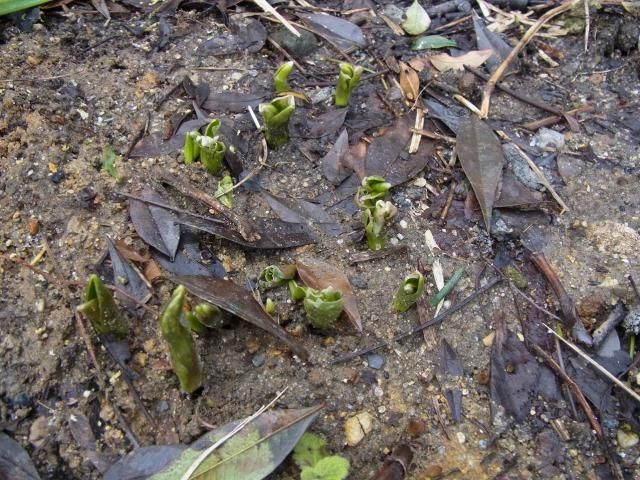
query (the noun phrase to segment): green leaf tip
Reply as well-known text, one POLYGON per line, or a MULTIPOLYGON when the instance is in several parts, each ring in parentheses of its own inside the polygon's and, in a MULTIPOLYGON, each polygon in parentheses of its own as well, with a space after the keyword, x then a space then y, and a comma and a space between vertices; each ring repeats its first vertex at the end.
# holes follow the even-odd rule
POLYGON ((288 281, 288 285, 291 297, 293 301, 298 301, 303 299, 306 295, 308 289, 299 285, 294 279, 288 281))
POLYGON ((353 91, 357 86, 364 70, 361 66, 357 66, 347 63, 340 63, 339 66, 340 70, 336 87, 335 98, 335 105, 339 107, 346 107, 353 91))
POLYGON ((169 301, 160 316, 160 328, 163 337, 168 346, 171 364, 179 380, 181 391, 191 393, 199 388, 202 384, 202 365, 190 330, 182 325, 180 321, 183 311, 186 289, 180 284, 173 292, 169 301))
POLYGON ((394 309, 399 312, 406 312, 417 300, 424 290, 425 286, 425 281, 424 276, 419 272, 417 271, 405 277, 395 294, 393 305, 394 309))
POLYGON ((279 94, 290 91, 290 87, 288 82, 288 78, 293 69, 294 65, 293 61, 282 63, 276 71, 273 78, 275 93, 279 94))
POLYGON ((278 97, 266 103, 259 104, 259 111, 263 117, 265 138, 269 147, 273 149, 277 149, 289 142, 289 135, 288 126, 289 120, 295 110, 295 98, 291 95, 278 97))
POLYGON ((233 180, 230 175, 225 175, 218 183, 218 187, 215 193, 215 197, 224 205, 229 208, 232 208, 233 204, 233 180))
POLYGON ((348 475, 350 467, 350 462, 345 458, 341 456, 335 455, 330 456, 327 446, 327 442, 321 437, 312 433, 306 432, 299 441, 294 449, 293 456, 293 460, 301 470, 301 480, 344 480, 348 475))
POLYGON ((216 175, 222 170, 225 151, 226 151, 226 147, 224 143, 218 140, 218 137, 199 136, 197 140, 200 146, 200 161, 211 174, 216 175))
POLYGON ((323 458, 329 455, 326 440, 316 434, 305 432, 295 447, 293 454, 293 460, 300 469, 311 466, 312 467, 323 458))
POLYGON ((362 211, 362 219, 365 230, 368 246, 372 250, 381 250, 384 246, 384 226, 397 214, 397 208, 390 202, 385 199, 390 197, 389 191, 392 185, 380 176, 370 176, 363 179, 356 195, 356 203, 362 211))
POLYGON ((297 270, 295 264, 282 265, 284 266, 271 265, 264 268, 259 275, 259 282, 260 286, 266 289, 277 287, 294 278, 297 270))
POLYGON ((99 334, 108 335, 112 335, 118 339, 122 339, 126 337, 128 333, 128 326, 119 309, 111 293, 96 274, 90 275, 84 290, 84 303, 76 308, 88 319, 99 334))
POLYGON ((101 160, 101 169, 107 172, 113 177, 117 177, 116 162, 117 157, 115 153, 111 147, 107 145, 103 150, 103 154, 101 160))

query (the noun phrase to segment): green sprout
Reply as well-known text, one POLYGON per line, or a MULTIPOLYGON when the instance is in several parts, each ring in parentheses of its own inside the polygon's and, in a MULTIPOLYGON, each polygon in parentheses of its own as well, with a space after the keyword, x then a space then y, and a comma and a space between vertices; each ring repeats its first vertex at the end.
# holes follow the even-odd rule
POLYGON ((186 320, 190 328, 197 333, 201 335, 204 335, 208 329, 220 328, 222 326, 224 319, 224 314, 217 306, 206 303, 202 303, 195 306, 194 309, 186 314, 186 320))
POLYGON ((221 203, 231 209, 233 205, 233 197, 232 193, 233 189, 233 180, 230 175, 225 175, 218 183, 218 187, 215 196, 221 203))
POLYGON ((199 388, 202 384, 202 365, 190 330, 182 325, 180 321, 182 314, 185 298, 186 287, 180 285, 174 291, 169 301, 160 316, 160 324, 162 336, 167 343, 169 350, 170 361, 179 380, 181 391, 191 393, 199 388))
POLYGON ((270 298, 267 298, 265 305, 265 309, 266 313, 270 315, 274 315, 276 312, 276 305, 274 301, 270 298))
POLYGON ((424 276, 420 272, 416 271, 405 278, 396 292, 393 302, 393 306, 397 312, 406 312, 417 300, 424 290, 425 284, 424 276))
POLYGON ((260 286, 266 289, 270 289, 282 285, 289 280, 293 279, 295 277, 297 269, 295 264, 288 264, 280 267, 275 265, 271 265, 264 268, 260 274, 259 281, 260 286))
POLYGON ((367 243, 370 250, 379 250, 383 248, 385 243, 384 228, 388 221, 395 216, 397 209, 391 202, 379 200, 376 203, 375 208, 362 210, 362 218, 365 229, 365 233, 367 238, 367 243))
POLYGON ((267 103, 263 103, 259 105, 259 110, 263 118, 265 129, 265 138, 269 147, 273 149, 276 149, 286 144, 289 140, 288 123, 295 109, 295 101, 293 96, 287 95, 288 96, 278 97, 267 103))
POLYGON ((126 337, 128 333, 128 326, 121 314, 110 291, 105 286, 97 275, 91 274, 85 287, 84 294, 84 303, 78 306, 77 310, 83 314, 88 319, 99 334, 107 335, 111 335, 118 339, 122 339, 126 337))
POLYGON ((184 163, 188 165, 195 161, 197 161, 200 155, 200 145, 197 140, 200 135, 197 131, 191 131, 186 134, 184 143, 183 150, 184 163))
POLYGON ((311 433, 305 432, 294 449, 293 456, 293 460, 301 470, 301 480, 344 480, 348 476, 350 465, 349 461, 342 456, 329 454, 326 441, 321 437, 311 433))
POLYGON ((358 84, 361 76, 363 72, 363 68, 359 66, 355 66, 348 63, 340 63, 340 71, 336 88, 335 99, 335 105, 341 107, 347 106, 352 92, 358 84))
POLYGON ((294 62, 290 61, 282 64, 276 71, 273 78, 275 92, 279 94, 290 91, 290 87, 288 83, 288 78, 293 69, 294 62))
POLYGON ((219 137, 198 136, 198 142, 200 146, 200 161, 207 169, 210 173, 215 175, 221 171, 223 165, 223 161, 226 148, 224 144, 218 140, 219 137))
POLYGON ((360 208, 374 208, 377 201, 380 200, 386 200, 390 197, 389 192, 391 185, 382 176, 370 176, 364 178, 361 183, 361 185, 358 189, 356 198, 356 202, 360 208))
POLYGON ((289 280, 288 285, 290 293, 292 300, 297 301, 302 300, 306 296, 308 288, 307 287, 303 287, 297 284, 296 280, 289 280))
POLYGON ((313 326, 320 329, 325 330, 333 328, 337 319, 340 315, 343 309, 344 301, 342 293, 332 287, 328 287, 320 291, 308 287, 303 303, 308 318, 313 326))
POLYGON ((204 135, 208 137, 213 138, 216 136, 219 129, 221 125, 221 121, 218 119, 213 119, 207 126, 205 130, 205 134, 204 135))

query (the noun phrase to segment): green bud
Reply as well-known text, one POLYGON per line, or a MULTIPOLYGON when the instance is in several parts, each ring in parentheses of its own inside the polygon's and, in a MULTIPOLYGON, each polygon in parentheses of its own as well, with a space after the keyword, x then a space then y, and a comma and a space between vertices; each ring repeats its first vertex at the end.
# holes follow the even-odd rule
POLYGON ((271 265, 264 268, 260 274, 259 279, 259 283, 263 288, 268 289, 283 285, 286 281, 294 278, 297 270, 295 265, 284 265, 281 267, 275 265, 271 265))
POLYGON ((223 323, 223 318, 224 314, 217 306, 207 303, 201 303, 196 305, 194 309, 194 313, 199 322, 209 328, 220 328, 223 323))
POLYGON ((308 289, 307 287, 303 287, 297 284, 296 280, 289 280, 288 285, 291 297, 293 301, 298 301, 303 299, 306 295, 308 289))
POLYGON ((347 106, 352 92, 358 84, 361 76, 363 72, 363 68, 359 66, 354 66, 348 63, 340 63, 340 71, 336 88, 335 99, 335 105, 341 107, 347 106))
POLYGON ((392 185, 380 176, 370 176, 364 178, 361 183, 361 187, 357 190, 356 202, 360 208, 374 208, 376 201, 389 199, 389 191, 392 185))
POLYGON ((393 306, 397 312, 406 312, 417 300, 424 290, 425 284, 424 276, 420 272, 416 271, 405 278, 396 292, 393 302, 393 306))
POLYGON ((391 202, 378 200, 373 209, 367 208, 362 211, 362 218, 365 229, 365 233, 367 238, 368 247, 372 250, 379 250, 383 248, 385 243, 384 232, 384 228, 390 219, 394 217, 397 211, 396 207, 391 202))
POLYGON ((289 75, 293 69, 294 63, 290 61, 280 65, 273 77, 274 87, 276 94, 281 94, 281 93, 290 91, 290 87, 288 83, 288 79, 289 75))
POLYGON ((205 335, 207 332, 207 327, 200 322, 196 316, 194 312, 187 312, 185 315, 186 322, 191 329, 191 330, 195 332, 199 335, 205 335))
POLYGON ((293 96, 287 94, 287 96, 275 98, 271 102, 259 104, 259 111, 263 118, 265 130, 265 138, 269 147, 273 149, 276 149, 286 144, 289 140, 288 123, 295 109, 295 100, 293 96))
POLYGON ((196 131, 191 131, 186 134, 185 138, 185 142, 183 147, 183 151, 184 163, 188 165, 194 161, 198 160, 200 152, 200 145, 197 141, 197 138, 201 135, 196 131))
POLYGON ((314 289, 308 288, 304 300, 304 308, 310 321, 314 327, 325 330, 333 328, 336 321, 343 309, 344 300, 342 293, 331 287, 318 291, 314 289))
POLYGON ((219 141, 217 137, 199 136, 198 141, 200 145, 200 161, 212 175, 218 174, 222 169, 224 156, 226 148, 223 142, 219 141))
POLYGON ((202 383, 202 368, 200 359, 190 330, 181 324, 180 319, 182 315, 186 290, 184 286, 180 285, 174 291, 169 301, 160 316, 161 333, 168 346, 171 363, 180 383, 180 387, 183 392, 191 393, 200 387, 202 383))
POLYGON ((126 337, 128 333, 128 326, 119 309, 111 293, 105 286, 97 275, 91 274, 85 287, 84 294, 84 303, 76 308, 88 319, 99 334, 108 335, 112 335, 118 339, 122 339, 126 337))
POLYGON ((267 298, 265 305, 265 309, 266 313, 270 315, 274 315, 276 312, 276 305, 274 301, 270 298, 267 298))
POLYGON ((233 180, 228 174, 218 182, 218 187, 215 196, 221 203, 231 209, 233 205, 233 197, 232 192, 233 184, 233 180))

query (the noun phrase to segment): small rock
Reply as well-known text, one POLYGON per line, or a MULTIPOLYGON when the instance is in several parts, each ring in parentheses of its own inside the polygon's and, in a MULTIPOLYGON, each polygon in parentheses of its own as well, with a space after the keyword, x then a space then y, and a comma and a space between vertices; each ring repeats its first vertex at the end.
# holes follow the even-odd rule
POLYGON ((327 100, 332 97, 333 91, 333 87, 324 87, 326 88, 321 88, 313 91, 312 93, 308 95, 311 102, 314 105, 321 103, 327 100))
POLYGON ((427 466, 423 472, 424 473, 426 478, 431 478, 438 477, 442 474, 443 470, 441 466, 439 465, 431 464, 427 466))
POLYGON ((565 144, 565 139, 563 134, 554 130, 546 128, 540 128, 531 141, 530 145, 535 146, 541 148, 547 148, 549 147, 557 149, 561 149, 565 144))
POLYGON ((374 418, 369 412, 362 412, 346 420, 344 426, 345 438, 347 445, 354 447, 360 443, 364 438, 368 434, 372 431, 373 427, 374 418))
POLYGON ((321 343, 323 347, 329 347, 335 345, 336 342, 335 338, 330 336, 323 339, 321 343))
POLYGON ((309 373, 307 377, 308 381, 313 385, 315 386, 319 386, 325 384, 325 375, 324 375, 322 370, 318 368, 313 368, 309 373))
POLYGON ((251 354, 255 354, 259 349, 260 347, 260 343, 255 337, 247 340, 246 345, 247 352, 251 354))
POLYGON ((39 223, 37 219, 32 217, 28 220, 27 224, 27 228, 30 235, 34 236, 35 235, 39 232, 39 223))
POLYGON ((466 440, 466 437, 464 433, 462 432, 456 432, 456 437, 458 441, 460 444, 464 444, 466 440))
POLYGON ((265 360, 265 354, 261 353, 262 354, 255 355, 252 360, 252 365, 253 363, 254 367, 258 368, 264 364, 265 360))
POLYGON ((497 332, 493 331, 483 338, 482 343, 487 347, 491 347, 494 341, 496 334, 496 333, 497 332))
POLYGON ((623 430, 624 429, 618 429, 616 437, 617 437, 618 445, 622 448, 629 448, 635 446, 640 441, 639 436, 635 432, 623 430))
POLYGON ((569 155, 559 154, 556 160, 558 171, 564 182, 567 184, 574 178, 578 176, 582 173, 583 167, 583 163, 581 159, 569 155))
POLYGON ((295 57, 303 58, 314 52, 319 46, 316 37, 311 33, 305 30, 299 30, 301 36, 297 37, 283 27, 281 28, 271 35, 271 38, 287 50, 295 57))
POLYGON ((49 426, 49 418, 41 416, 35 420, 31 426, 29 434, 29 441, 33 446, 37 448, 41 448, 44 444, 49 434, 50 427, 49 426))
POLYGON ((372 353, 367 356, 367 362, 369 367, 373 369, 378 370, 382 368, 384 366, 385 362, 385 358, 378 354, 372 353))
POLYGON ((350 278, 349 276, 349 281, 353 287, 363 290, 367 289, 368 287, 368 282, 364 277, 360 276, 351 276, 350 278))
POLYGON ((64 179, 65 175, 63 170, 58 170, 58 171, 54 173, 49 177, 51 181, 55 184, 59 184, 64 179))
POLYGON ((409 434, 413 436, 418 436, 422 434, 426 429, 426 424, 423 420, 419 419, 410 419, 406 429, 409 434))

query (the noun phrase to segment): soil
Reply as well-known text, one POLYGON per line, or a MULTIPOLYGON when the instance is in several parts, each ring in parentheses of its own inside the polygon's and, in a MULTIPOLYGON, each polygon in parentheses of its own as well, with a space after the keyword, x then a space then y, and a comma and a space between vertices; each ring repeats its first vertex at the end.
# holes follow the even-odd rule
MULTIPOLYGON (((353 235, 321 236, 318 244, 289 250, 257 251, 210 238, 203 240, 240 285, 254 277, 267 265, 292 261, 305 252, 343 269, 355 286, 365 332, 359 335, 345 319, 330 334, 309 329, 301 307, 290 302, 285 287, 268 293, 276 302, 280 321, 310 351, 311 360, 304 364, 276 339, 240 320, 197 340, 205 370, 204 391, 188 397, 179 392, 154 315, 131 316, 131 367, 141 375, 133 384, 157 426, 146 420, 115 365, 86 325, 104 375, 95 371, 72 310, 81 300, 81 287, 89 274, 102 268, 108 237, 145 249, 129 218, 126 193, 138 191, 163 173, 189 180, 212 193, 218 182, 198 164, 183 165, 179 152, 154 157, 126 159, 124 155, 149 118, 149 131, 162 133, 171 118, 192 104, 179 90, 156 109, 157 102, 187 75, 217 91, 249 91, 257 85, 270 89, 272 71, 285 58, 270 49, 224 57, 198 56, 193 52, 206 39, 228 34, 220 20, 198 10, 177 11, 169 44, 159 51, 157 28, 137 37, 130 30, 146 26, 144 14, 119 15, 106 25, 103 17, 81 5, 74 5, 64 14, 48 11, 28 34, 5 24, 0 52, 0 241, 2 288, 0 299, 0 426, 28 450, 42 478, 100 478, 103 468, 134 448, 122 425, 127 424, 141 445, 189 443, 213 427, 250 415, 283 388, 289 388, 277 407, 300 408, 322 403, 326 405, 311 430, 327 438, 331 450, 349 458, 353 479, 369 478, 397 443, 410 440, 417 452, 408 478, 427 478, 440 469, 453 478, 607 478, 609 456, 617 460, 628 478, 640 469, 640 445, 624 448, 615 440, 621 421, 604 425, 611 452, 604 451, 583 415, 573 416, 567 402, 534 401, 528 419, 502 427, 491 424, 489 387, 483 379, 489 368, 491 349, 487 337, 501 321, 518 334, 529 309, 503 284, 446 320, 434 331, 457 352, 465 372, 456 385, 462 392, 463 419, 453 422, 437 374, 437 352, 418 335, 379 352, 386 362, 380 370, 370 369, 365 358, 330 367, 331 359, 417 325, 416 309, 397 315, 388 306, 399 281, 414 270, 418 259, 429 266, 438 258, 448 279, 459 266, 467 272, 444 307, 471 294, 479 277, 491 275, 485 266, 498 255, 508 255, 525 273, 532 272, 516 234, 534 225, 543 233, 545 256, 559 276, 588 329, 603 319, 619 298, 629 307, 638 306, 627 277, 640 278, 640 219, 639 68, 637 43, 623 52, 610 25, 637 32, 639 20, 609 12, 594 13, 587 53, 582 34, 543 39, 558 55, 555 69, 542 61, 532 46, 526 50, 519 71, 505 79, 508 86, 566 110, 588 103, 594 112, 582 115, 580 132, 571 132, 565 122, 550 127, 564 134, 565 145, 536 159, 569 209, 561 214, 550 196, 543 210, 496 212, 499 227, 489 238, 478 213, 466 219, 463 207, 468 188, 460 168, 448 174, 435 156, 419 176, 391 190, 399 212, 388 232, 388 243, 408 246, 406 251, 354 265, 347 260, 352 253, 366 250, 365 242, 353 235), (343 426, 347 418, 363 411, 374 415, 374 429, 356 447, 346 447, 343 426), (116 177, 101 169, 100 160, 107 145, 117 153, 116 177), (87 419, 91 435, 82 441, 71 425, 78 417, 87 419), (438 220, 451 188, 457 188, 446 223, 438 220), (441 249, 430 252, 424 240, 430 230, 441 249), (557 419, 569 435, 561 440, 551 425, 557 419), (49 273, 45 276, 15 262, 19 260, 49 273), (424 184, 436 186, 436 196, 424 184)), ((317 160, 336 138, 325 139, 316 161, 301 153, 299 140, 271 153, 260 180, 272 193, 308 199, 332 189, 317 160)), ((496 90, 491 109, 492 127, 514 127, 549 115, 496 90)), ((249 216, 274 216, 261 196, 239 188, 234 209, 249 216)), ((333 71, 334 64, 322 60, 336 53, 324 46, 306 58, 310 69, 333 71)), ((156 284, 150 305, 160 309, 175 285, 167 280, 156 284)), ((376 80, 352 99, 353 108, 366 108, 366 88, 383 89, 376 80)), ((297 469, 286 461, 271 478, 297 478, 297 469)), ((478 105, 481 84, 471 82, 467 96, 478 105)), ((367 52, 356 52, 353 58, 377 70, 367 52)), ((550 289, 542 299, 553 312, 559 308, 550 289)), ((449 160, 452 147, 438 143, 438 154, 449 160)), ((256 166, 255 155, 243 160, 248 171, 256 166)), ((244 113, 222 115, 231 120, 248 119, 244 113)), ((471 38, 473 30, 462 26, 456 33, 471 38)), ((427 294, 437 290, 429 273, 427 294)))

